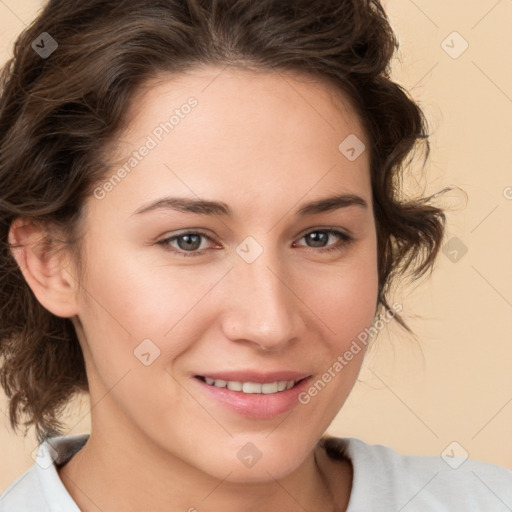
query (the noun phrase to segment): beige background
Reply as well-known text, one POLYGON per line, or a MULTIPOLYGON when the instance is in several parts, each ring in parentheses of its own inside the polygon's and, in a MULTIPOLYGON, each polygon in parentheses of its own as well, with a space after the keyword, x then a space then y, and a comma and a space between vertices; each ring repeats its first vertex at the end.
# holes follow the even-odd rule
MULTIPOLYGON (((407 318, 417 335, 417 341, 405 336, 396 325, 382 332, 368 358, 352 395, 329 431, 335 435, 359 437, 370 443, 385 444, 405 453, 441 455, 453 440, 457 442, 454 453, 468 453, 471 458, 512 467, 512 224, 512 68, 510 64, 512 0, 387 0, 385 4, 401 43, 400 58, 395 61, 394 76, 425 107, 431 126, 432 154, 426 170, 427 179, 420 183, 428 194, 453 183, 467 193, 451 192, 441 203, 450 209, 447 241, 455 237, 468 249, 466 254, 441 254, 432 277, 399 293, 396 298, 403 302, 407 318), (452 58, 463 48, 464 40, 470 45, 458 58, 452 58)), ((34 462, 30 455, 36 444, 32 435, 24 438, 11 432, 5 414, 7 402, 2 395, 0 402, 0 491, 34 462)), ((36 0, 0 0, 0 58, 2 62, 9 56, 15 37, 34 17, 42 3, 36 0)), ((71 432, 87 432, 89 417, 85 401, 73 407, 69 424, 71 432)))

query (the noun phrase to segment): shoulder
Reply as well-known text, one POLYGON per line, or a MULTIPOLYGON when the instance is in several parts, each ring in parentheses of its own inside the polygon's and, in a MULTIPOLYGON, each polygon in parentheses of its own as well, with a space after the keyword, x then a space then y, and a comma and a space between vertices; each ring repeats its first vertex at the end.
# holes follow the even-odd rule
POLYGON ((12 483, 0 496, 0 512, 13 512, 22 510, 27 512, 36 511, 45 512, 49 511, 39 483, 36 467, 33 466, 12 483))
POLYGON ((439 512, 461 510, 468 512, 490 510, 497 512, 512 510, 512 470, 492 464, 462 458, 434 456, 414 456, 401 454, 386 446, 368 444, 361 440, 353 438, 345 438, 323 437, 321 442, 330 457, 335 458, 345 457, 351 460, 353 468, 353 483, 348 512, 358 512, 368 508, 375 511, 394 510, 420 511, 435 510, 439 512))
POLYGON ((39 446, 36 463, 9 486, 0 497, 0 512, 54 512, 58 511, 79 512, 78 507, 72 499, 59 477, 57 470, 57 464, 67 462, 86 442, 88 435, 80 434, 55 437, 47 440, 39 446))

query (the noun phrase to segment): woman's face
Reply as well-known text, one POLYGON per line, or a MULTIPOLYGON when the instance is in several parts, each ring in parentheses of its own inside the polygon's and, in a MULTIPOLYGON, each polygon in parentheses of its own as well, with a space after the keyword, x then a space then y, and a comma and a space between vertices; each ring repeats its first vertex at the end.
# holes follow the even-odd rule
POLYGON ((344 356, 359 333, 371 325, 375 313, 378 287, 376 236, 372 202, 367 140, 353 108, 330 86, 288 74, 258 74, 232 69, 204 68, 187 74, 151 82, 134 99, 127 127, 112 158, 112 171, 85 204, 84 283, 77 293, 79 321, 75 321, 85 355, 91 395, 93 435, 132 446, 130 455, 139 460, 149 454, 162 460, 180 460, 215 477, 235 481, 261 481, 285 476, 298 467, 329 425, 353 388, 364 356, 364 346, 349 362, 344 356), (317 202, 339 195, 339 200, 317 202))

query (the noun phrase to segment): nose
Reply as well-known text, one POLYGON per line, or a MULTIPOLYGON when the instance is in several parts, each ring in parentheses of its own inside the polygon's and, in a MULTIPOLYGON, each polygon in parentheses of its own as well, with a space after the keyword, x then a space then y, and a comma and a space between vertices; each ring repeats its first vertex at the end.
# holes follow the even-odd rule
POLYGON ((279 262, 278 258, 273 257, 265 250, 255 262, 248 263, 241 258, 235 257, 234 267, 226 278, 224 293, 225 300, 222 316, 222 328, 226 337, 232 341, 249 343, 264 351, 279 351, 295 340, 303 323, 301 317, 301 290, 295 290, 289 273, 285 272, 285 265, 279 262))

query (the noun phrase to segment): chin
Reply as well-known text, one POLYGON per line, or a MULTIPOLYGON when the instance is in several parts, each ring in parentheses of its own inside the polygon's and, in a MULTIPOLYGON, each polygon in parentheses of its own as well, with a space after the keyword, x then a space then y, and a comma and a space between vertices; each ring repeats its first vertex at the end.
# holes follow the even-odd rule
POLYGON ((253 484, 266 483, 276 480, 280 480, 286 477, 295 471, 299 466, 302 460, 296 459, 290 459, 283 455, 270 457, 265 461, 261 458, 252 468, 244 467, 241 464, 231 468, 231 472, 225 480, 228 482, 237 483, 253 484))
POLYGON ((230 439, 229 446, 219 446, 216 454, 212 453, 210 461, 214 464, 210 467, 208 472, 216 477, 232 483, 262 483, 284 478, 295 471, 303 462, 309 451, 304 439, 289 439, 287 443, 280 437, 276 435, 275 439, 271 440, 272 434, 265 439, 262 435, 252 436, 243 435, 243 439, 230 439))

